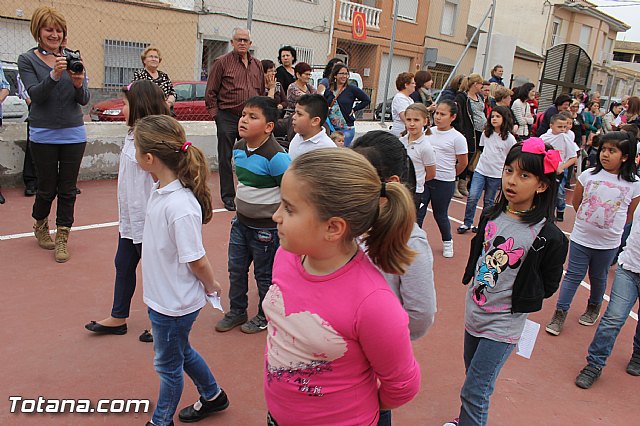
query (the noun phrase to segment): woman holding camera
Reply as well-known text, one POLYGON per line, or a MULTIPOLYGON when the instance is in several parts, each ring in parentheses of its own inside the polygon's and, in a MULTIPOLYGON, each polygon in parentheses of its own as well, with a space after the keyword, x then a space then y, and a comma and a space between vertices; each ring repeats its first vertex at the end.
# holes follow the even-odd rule
POLYGON ((32 213, 35 220, 34 231, 40 247, 49 250, 55 250, 55 260, 60 263, 67 261, 70 257, 67 245, 70 229, 73 223, 77 179, 87 140, 81 107, 89 103, 89 92, 83 64, 77 52, 70 52, 62 47, 67 34, 66 20, 59 12, 49 6, 41 6, 32 13, 30 30, 38 46, 19 56, 18 63, 20 75, 31 100, 31 106, 29 114, 31 151, 36 169, 38 187, 32 213), (48 218, 53 201, 57 197, 56 228, 55 244, 49 233, 48 218))
POLYGON ((159 65, 162 61, 162 56, 158 48, 149 45, 141 54, 141 58, 144 68, 135 71, 132 81, 143 80, 150 80, 159 86, 162 90, 167 104, 173 113, 173 108, 176 98, 176 94, 171 80, 165 72, 158 70, 159 65))

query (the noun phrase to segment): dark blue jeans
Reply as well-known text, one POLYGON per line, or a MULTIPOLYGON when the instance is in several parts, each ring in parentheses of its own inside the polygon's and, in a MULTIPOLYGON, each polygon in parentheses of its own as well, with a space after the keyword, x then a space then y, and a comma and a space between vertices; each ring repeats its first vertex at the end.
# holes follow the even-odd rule
POLYGON ((568 311, 574 296, 581 282, 584 278, 588 269, 591 289, 590 292, 589 303, 594 304, 601 304, 606 287, 608 272, 613 259, 618 250, 617 248, 600 250, 596 249, 592 249, 571 241, 569 253, 569 262, 565 276, 562 283, 556 309, 568 311))
POLYGON ((142 243, 134 244, 133 240, 119 236, 118 246, 114 262, 116 271, 115 279, 113 304, 111 314, 112 318, 129 318, 131 301, 136 287, 136 270, 141 258, 141 253, 142 243))
MULTIPOLYGON (((432 179, 425 183, 422 202, 424 203, 426 212, 426 207, 430 202, 433 211, 434 217, 438 226, 443 241, 447 241, 452 240, 451 228, 448 216, 448 210, 454 191, 456 182, 443 181, 432 179)), ((422 228, 422 223, 419 218, 418 225, 422 228)), ((425 219, 423 215, 422 220, 425 219)))
POLYGON ((276 229, 254 229, 242 224, 236 216, 232 221, 228 251, 228 268, 230 279, 230 311, 234 314, 245 314, 248 307, 248 276, 249 268, 252 262, 254 267, 254 276, 257 284, 260 301, 258 307, 258 314, 264 315, 261 304, 272 282, 272 268, 276 251, 279 246, 279 238, 276 229))
POLYGON ((158 400, 152 418, 154 425, 165 426, 171 424, 183 391, 185 373, 191 378, 203 398, 208 400, 214 397, 218 392, 219 388, 214 377, 205 361, 198 352, 191 347, 189 341, 189 334, 200 310, 180 317, 172 317, 161 314, 149 308, 148 313, 152 324, 154 339, 154 367, 161 380, 158 400))
POLYGON ((464 225, 470 228, 473 224, 476 208, 480 197, 484 191, 483 207, 482 212, 483 213, 494 204, 497 193, 501 185, 501 178, 495 178, 487 177, 477 172, 474 172, 470 187, 466 205, 464 220, 464 225))
MULTIPOLYGON (((605 366, 607 359, 611 353, 614 344, 622 327, 628 318, 633 306, 637 303, 640 298, 640 274, 635 273, 618 266, 612 286, 610 300, 604 315, 601 320, 588 350, 587 363, 601 368, 605 366)), ((633 342, 633 353, 640 353, 640 323, 636 323, 636 331, 633 342)))
POLYGON ((474 337, 465 331, 464 340, 464 359, 466 371, 466 378, 461 391, 461 409, 459 419, 459 426, 482 425, 487 425, 490 398, 494 389, 498 374, 515 347, 514 344, 503 343, 484 338, 474 337))

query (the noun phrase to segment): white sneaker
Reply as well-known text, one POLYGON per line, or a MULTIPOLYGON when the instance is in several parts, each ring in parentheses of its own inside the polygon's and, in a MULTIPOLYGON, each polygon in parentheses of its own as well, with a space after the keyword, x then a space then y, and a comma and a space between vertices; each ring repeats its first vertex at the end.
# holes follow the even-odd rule
POLYGON ((453 245, 453 240, 448 240, 450 241, 443 241, 443 256, 446 258, 451 258, 454 256, 453 245))

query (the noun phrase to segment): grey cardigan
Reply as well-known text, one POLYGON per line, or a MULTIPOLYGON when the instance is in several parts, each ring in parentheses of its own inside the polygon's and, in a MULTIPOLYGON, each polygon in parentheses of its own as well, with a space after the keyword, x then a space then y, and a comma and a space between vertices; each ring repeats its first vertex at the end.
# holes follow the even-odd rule
POLYGON ((87 80, 85 79, 81 88, 75 88, 69 75, 64 71, 59 81, 53 80, 50 76, 51 68, 38 57, 32 49, 18 57, 18 66, 21 79, 31 99, 29 118, 30 125, 35 128, 59 129, 83 126, 83 114, 80 106, 88 104, 90 97, 87 80))

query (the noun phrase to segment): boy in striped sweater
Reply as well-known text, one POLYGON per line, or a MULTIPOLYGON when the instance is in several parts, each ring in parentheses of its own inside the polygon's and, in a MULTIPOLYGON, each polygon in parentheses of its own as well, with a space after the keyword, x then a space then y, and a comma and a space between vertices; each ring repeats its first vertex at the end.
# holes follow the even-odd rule
POLYGON ((216 325, 216 331, 225 332, 241 325, 242 332, 250 334, 257 333, 266 329, 267 323, 261 304, 271 284, 272 278, 272 269, 275 253, 279 245, 279 240, 276 225, 272 218, 280 203, 280 186, 283 175, 291 161, 289 156, 273 137, 272 132, 278 115, 277 104, 273 99, 263 96, 249 98, 245 105, 238 126, 238 131, 241 138, 233 147, 233 158, 238 184, 235 201, 237 214, 232 221, 228 251, 228 267, 230 279, 230 309, 216 325), (248 305, 248 275, 249 267, 252 262, 260 300, 257 315, 248 321, 247 311, 248 305))

